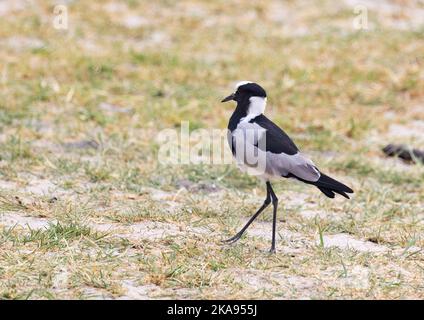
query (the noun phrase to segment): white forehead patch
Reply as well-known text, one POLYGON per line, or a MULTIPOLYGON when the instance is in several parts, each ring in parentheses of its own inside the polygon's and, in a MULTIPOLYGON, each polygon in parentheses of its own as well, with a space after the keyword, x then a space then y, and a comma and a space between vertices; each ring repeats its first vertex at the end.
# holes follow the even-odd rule
POLYGON ((237 83, 235 87, 236 92, 240 86, 250 83, 254 83, 251 81, 241 81, 237 83))

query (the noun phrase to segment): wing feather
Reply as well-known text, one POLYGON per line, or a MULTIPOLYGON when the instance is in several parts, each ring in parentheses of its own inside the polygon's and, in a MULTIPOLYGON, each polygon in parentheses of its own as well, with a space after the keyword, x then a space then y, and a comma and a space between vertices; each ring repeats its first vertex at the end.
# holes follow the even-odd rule
POLYGON ((234 155, 238 160, 245 159, 245 155, 236 154, 236 150, 247 150, 248 146, 258 157, 262 156, 266 156, 266 164, 265 173, 275 176, 287 176, 291 174, 307 181, 314 182, 320 178, 320 173, 312 161, 301 153, 289 137, 279 128, 269 120, 263 120, 256 122, 257 119, 265 116, 262 115, 255 118, 253 122, 240 122, 235 130, 230 133, 229 140, 234 155), (236 143, 244 144, 246 148, 236 148, 236 143))

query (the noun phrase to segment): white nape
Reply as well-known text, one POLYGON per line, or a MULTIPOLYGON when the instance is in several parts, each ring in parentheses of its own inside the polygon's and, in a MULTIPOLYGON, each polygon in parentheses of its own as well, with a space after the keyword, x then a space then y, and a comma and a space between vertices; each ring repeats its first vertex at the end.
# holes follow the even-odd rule
POLYGON ((240 120, 242 122, 248 122, 252 119, 264 113, 266 105, 267 99, 266 97, 253 96, 249 98, 250 104, 249 104, 247 116, 245 117, 240 120))

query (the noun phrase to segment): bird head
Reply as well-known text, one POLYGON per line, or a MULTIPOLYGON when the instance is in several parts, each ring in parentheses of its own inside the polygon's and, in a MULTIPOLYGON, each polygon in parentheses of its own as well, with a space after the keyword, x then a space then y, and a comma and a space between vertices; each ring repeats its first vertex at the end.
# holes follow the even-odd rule
POLYGON ((256 83, 249 81, 241 81, 237 83, 235 88, 235 92, 223 99, 221 102, 225 102, 233 100, 237 102, 240 102, 247 99, 248 100, 252 97, 258 97, 264 99, 266 99, 266 92, 261 86, 256 83))
POLYGON ((242 108, 246 114, 258 115, 264 112, 266 104, 267 97, 266 92, 261 86, 256 83, 248 81, 242 81, 237 83, 235 88, 235 92, 223 99, 221 102, 225 102, 233 100, 237 102, 238 108, 242 108))

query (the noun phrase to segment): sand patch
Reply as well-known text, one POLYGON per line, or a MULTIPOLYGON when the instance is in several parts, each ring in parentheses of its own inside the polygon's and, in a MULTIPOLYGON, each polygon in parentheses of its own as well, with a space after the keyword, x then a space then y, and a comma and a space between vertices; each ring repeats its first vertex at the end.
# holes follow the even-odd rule
POLYGON ((302 218, 309 219, 313 219, 318 218, 323 219, 330 218, 333 220, 341 220, 340 214, 339 216, 325 212, 321 210, 304 209, 306 210, 301 210, 300 209, 299 214, 302 218))
POLYGON ((83 298, 93 300, 109 300, 113 299, 112 295, 101 290, 96 288, 90 287, 83 287, 81 290, 81 294, 83 298))
POLYGON ((160 289, 161 288, 156 285, 152 284, 140 285, 136 285, 133 281, 129 280, 124 280, 121 284, 123 288, 126 292, 125 295, 121 296, 116 299, 121 300, 146 300, 153 299, 148 295, 151 293, 160 289))
POLYGON ((66 191, 58 187, 50 181, 46 179, 40 179, 38 180, 33 180, 29 182, 28 186, 23 189, 24 191, 25 192, 36 195, 49 195, 53 193, 62 193, 66 191))
POLYGON ((12 227, 16 225, 22 227, 33 229, 38 229, 47 228, 50 223, 55 223, 55 220, 49 220, 51 219, 33 217, 25 216, 15 213, 5 213, 0 216, 0 224, 8 227, 12 227))
POLYGON ((52 280, 52 285, 54 289, 59 290, 64 290, 68 288, 68 282, 70 275, 70 274, 66 267, 60 267, 56 272, 52 280))
POLYGON ((126 238, 133 240, 159 240, 171 236, 188 236, 203 234, 210 234, 210 231, 204 227, 194 227, 188 226, 184 228, 174 224, 166 222, 152 221, 145 221, 127 225, 115 223, 91 223, 88 225, 96 231, 109 233, 114 236, 126 238))
POLYGON ((344 268, 341 266, 336 268, 332 268, 322 272, 320 277, 325 280, 326 284, 332 287, 342 288, 361 289, 368 289, 370 285, 369 281, 370 271, 367 267, 356 265, 354 266, 345 266, 344 268))
POLYGON ((235 276, 233 280, 249 290, 261 290, 270 291, 279 295, 282 297, 289 297, 293 295, 301 296, 307 299, 314 296, 318 290, 317 288, 318 284, 316 280, 311 278, 300 276, 287 275, 280 272, 271 272, 256 270, 249 270, 241 272, 237 271, 237 276, 235 276))
MULTIPOLYGON (((354 238, 350 235, 341 233, 343 234, 327 235, 323 236, 324 247, 327 248, 333 248, 333 247, 341 249, 346 250, 352 249, 357 251, 364 252, 383 253, 389 250, 387 247, 373 243, 369 241, 358 240, 354 238)), ((318 244, 320 243, 319 238, 316 243, 318 244)))
POLYGON ((0 189, 9 190, 16 190, 18 186, 17 183, 9 181, 6 181, 0 180, 0 189))
POLYGON ((130 239, 135 240, 157 240, 165 238, 169 236, 176 236, 182 233, 181 232, 178 226, 168 223, 151 221, 142 222, 136 223, 130 225, 110 224, 106 223, 98 224, 90 224, 90 227, 98 231, 104 232, 111 233, 116 236, 130 239))
MULTIPOLYGON (((412 121, 405 125, 399 124, 391 124, 387 133, 387 138, 392 140, 402 142, 400 143, 405 143, 410 141, 416 143, 416 147, 420 147, 424 142, 423 134, 424 130, 424 121, 420 120, 415 120, 417 121, 412 121)), ((389 143, 394 142, 392 141, 388 141, 389 143)))
MULTIPOLYGON (((262 238, 268 240, 272 240, 272 222, 270 221, 268 222, 256 221, 247 229, 246 233, 248 236, 262 238)), ((291 231, 292 230, 285 229, 279 225, 284 224, 277 220, 277 234, 276 239, 285 241, 290 242, 302 241, 306 239, 304 237, 302 234, 291 231)), ((244 219, 240 224, 239 229, 240 229, 247 223, 248 219, 244 219)))

